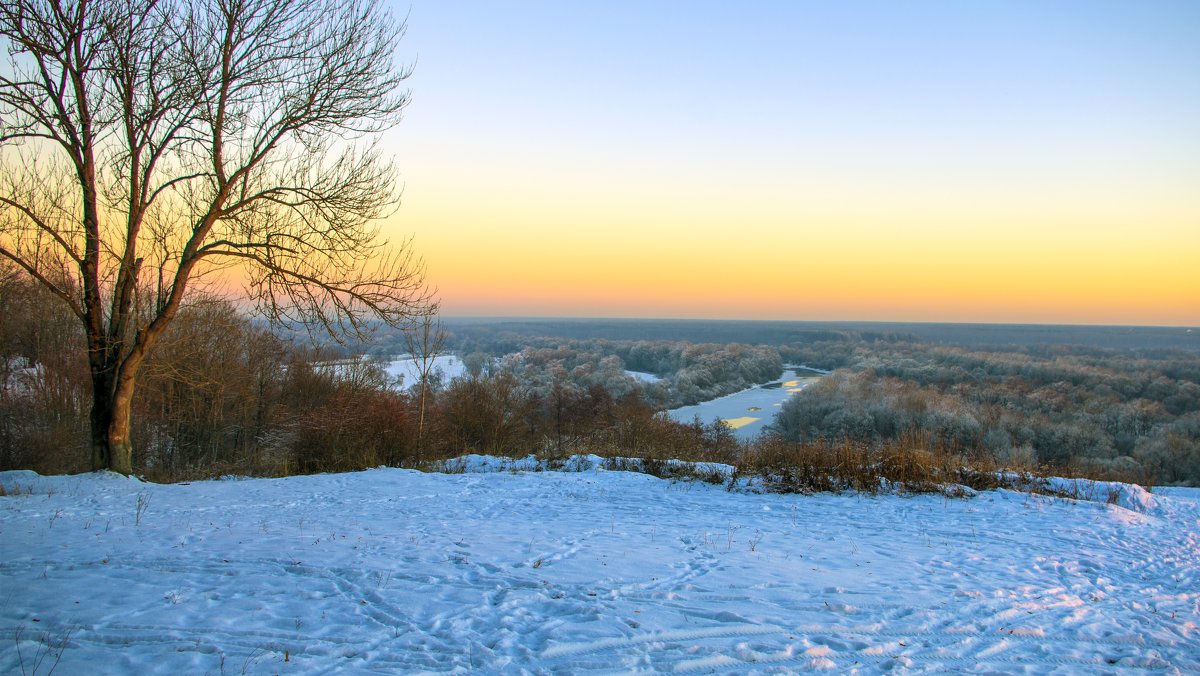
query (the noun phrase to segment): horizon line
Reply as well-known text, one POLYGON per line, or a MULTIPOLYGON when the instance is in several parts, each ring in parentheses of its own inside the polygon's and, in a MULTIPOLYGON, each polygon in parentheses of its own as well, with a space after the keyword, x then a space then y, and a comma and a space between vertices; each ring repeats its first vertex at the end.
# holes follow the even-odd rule
POLYGON ((1138 328, 1161 329, 1179 329, 1188 332, 1198 329, 1200 325, 1140 324, 1069 322, 1056 323, 1028 321, 1007 322, 995 321, 913 320, 835 319, 777 319, 743 318, 665 317, 623 316, 543 315, 507 315, 443 314, 441 318, 449 320, 506 321, 623 321, 634 322, 645 321, 750 323, 841 324, 876 325, 882 324, 901 325, 975 326, 998 327, 1052 327, 1133 329, 1138 328))

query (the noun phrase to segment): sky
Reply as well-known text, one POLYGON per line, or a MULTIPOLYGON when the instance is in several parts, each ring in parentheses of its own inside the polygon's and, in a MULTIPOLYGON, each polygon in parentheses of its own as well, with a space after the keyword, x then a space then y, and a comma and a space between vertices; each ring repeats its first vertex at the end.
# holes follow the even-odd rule
POLYGON ((393 241, 412 237, 448 315, 1071 323, 1200 326, 1200 2, 950 2, 475 2, 415 0, 392 8, 409 23, 397 60, 414 66, 405 120, 384 138, 405 186, 401 205, 383 227, 393 241))

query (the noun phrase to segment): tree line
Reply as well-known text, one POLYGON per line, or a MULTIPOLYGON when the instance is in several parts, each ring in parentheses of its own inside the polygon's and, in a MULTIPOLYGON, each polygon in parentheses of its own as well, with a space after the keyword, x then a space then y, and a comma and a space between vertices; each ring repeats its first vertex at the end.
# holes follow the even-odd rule
MULTIPOLYGON (((426 383, 397 384, 379 359, 353 358, 286 339, 250 319, 225 299, 199 296, 184 306, 148 360, 132 406, 132 471, 155 479, 172 480, 230 474, 271 476, 328 471, 348 471, 384 465, 414 467, 472 452, 519 456, 532 453, 556 457, 584 451, 657 458, 686 457, 733 460, 739 449, 728 429, 716 423, 679 424, 660 414, 661 405, 646 398, 645 391, 622 380, 604 380, 618 370, 611 357, 598 371, 578 359, 568 372, 543 352, 531 349, 523 370, 495 365, 446 382, 432 374, 426 383)), ((47 302, 46 289, 11 271, 0 280, 0 354, 0 469, 28 468, 48 474, 91 470, 89 417, 91 388, 87 364, 77 347, 84 339, 82 329, 59 304, 47 302)))
POLYGON ((581 388, 598 384, 617 396, 634 389, 641 389, 643 397, 660 408, 669 409, 710 400, 779 378, 785 366, 778 350, 771 346, 736 343, 695 343, 683 340, 625 340, 583 339, 503 333, 489 338, 451 336, 450 343, 470 363, 487 363, 512 373, 531 387, 544 389, 556 381, 564 379, 581 388), (658 382, 647 382, 628 375, 626 370, 651 374, 659 378, 658 382))
POLYGON ((912 342, 867 341, 846 334, 835 339, 781 348, 789 358, 838 371, 785 404, 774 423, 777 430, 792 441, 847 439, 879 443, 917 432, 968 453, 987 455, 1002 461, 1076 467, 1090 473, 1119 472, 1166 483, 1200 483, 1200 360, 1193 352, 1172 350, 1123 350, 1065 346, 1026 346, 971 348, 912 342))

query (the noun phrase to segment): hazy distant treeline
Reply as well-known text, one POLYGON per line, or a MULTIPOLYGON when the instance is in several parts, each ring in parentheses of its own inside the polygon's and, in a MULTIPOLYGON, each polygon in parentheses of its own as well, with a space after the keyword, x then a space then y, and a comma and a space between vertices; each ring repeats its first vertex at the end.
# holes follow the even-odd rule
MULTIPOLYGON (((1177 349, 1200 353, 1200 331, 1179 327, 964 324, 885 322, 742 321, 715 320, 500 318, 490 319, 446 318, 446 327, 462 340, 494 341, 498 336, 506 335, 514 339, 510 351, 519 350, 526 339, 550 336, 578 340, 653 341, 780 346, 826 340, 835 335, 852 335, 869 342, 886 337, 912 342, 981 348, 1015 345, 1024 346, 1073 345, 1110 349, 1177 349)), ((402 341, 382 330, 374 349, 387 353, 389 342, 399 345, 402 341)))

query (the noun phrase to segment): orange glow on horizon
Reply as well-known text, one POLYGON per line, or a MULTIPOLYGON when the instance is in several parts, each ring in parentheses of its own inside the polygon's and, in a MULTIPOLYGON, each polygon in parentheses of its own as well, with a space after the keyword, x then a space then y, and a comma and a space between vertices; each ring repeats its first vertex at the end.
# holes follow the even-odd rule
MULTIPOLYGON (((1135 239, 1082 218, 1069 227, 1031 226, 1018 230, 989 225, 975 229, 900 223, 881 229, 850 222, 834 227, 809 226, 749 228, 692 220, 691 238, 679 222, 605 227, 590 223, 572 228, 556 226, 566 214, 506 223, 502 213, 492 214, 495 229, 477 228, 469 238, 456 236, 455 217, 402 209, 391 227, 419 222, 414 246, 429 264, 430 282, 438 287, 447 315, 703 318, 724 319, 912 321, 1200 326, 1200 228, 1190 231, 1182 224, 1165 235, 1135 239)), ((484 220, 483 215, 465 214, 459 218, 484 220)))

